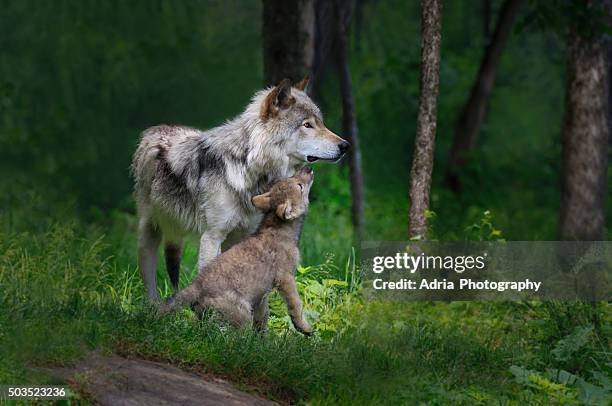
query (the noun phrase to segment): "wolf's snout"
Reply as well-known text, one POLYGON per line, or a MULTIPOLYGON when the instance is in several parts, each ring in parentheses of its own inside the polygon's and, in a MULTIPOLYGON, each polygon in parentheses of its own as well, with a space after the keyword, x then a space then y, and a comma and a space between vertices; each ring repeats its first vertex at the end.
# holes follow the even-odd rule
POLYGON ((346 141, 342 141, 338 146, 340 153, 341 154, 345 154, 348 150, 350 147, 350 143, 346 141))

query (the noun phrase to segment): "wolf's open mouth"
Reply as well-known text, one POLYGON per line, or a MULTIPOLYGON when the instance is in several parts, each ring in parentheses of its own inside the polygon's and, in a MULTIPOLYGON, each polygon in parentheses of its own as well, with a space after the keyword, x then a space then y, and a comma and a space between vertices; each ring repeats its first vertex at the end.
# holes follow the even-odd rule
POLYGON ((307 156, 306 158, 309 163, 311 163, 320 160, 330 162, 335 162, 340 158, 324 158, 312 156, 307 156))

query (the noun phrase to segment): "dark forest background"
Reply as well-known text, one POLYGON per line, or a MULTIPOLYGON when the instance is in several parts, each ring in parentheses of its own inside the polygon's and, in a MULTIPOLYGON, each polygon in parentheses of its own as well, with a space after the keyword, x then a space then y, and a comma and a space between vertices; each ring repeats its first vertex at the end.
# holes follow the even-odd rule
MULTIPOLYGON (((113 210, 134 212, 128 164, 142 129, 160 123, 179 123, 208 129, 239 113, 256 90, 264 86, 260 1, 192 2, 39 2, 6 2, 0 15, 2 58, 0 62, 0 147, 3 152, 2 206, 6 209, 30 203, 35 195, 42 200, 31 209, 43 211, 42 216, 54 217, 58 203, 72 202, 75 212, 89 221, 106 222, 113 210)), ((500 60, 484 123, 468 166, 463 171, 462 193, 452 194, 443 181, 453 137, 454 125, 474 81, 501 3, 472 0, 444 4, 437 139, 431 209, 437 214, 431 225, 438 238, 464 238, 464 228, 479 221, 488 209, 507 240, 555 239, 558 233, 561 135, 564 101, 565 37, 556 30, 537 23, 535 5, 528 3, 521 7, 500 60)), ((363 156, 367 236, 371 239, 403 239, 407 237, 409 176, 419 92, 420 37, 419 2, 389 1, 358 1, 350 35, 350 67, 363 156)), ((313 217, 326 217, 316 225, 351 242, 343 230, 350 227, 350 190, 346 166, 320 165, 315 168, 318 174, 313 217)), ((335 71, 329 70, 321 81, 319 100, 330 128, 342 135, 342 110, 335 71)), ((41 216, 26 216, 36 223, 41 216)))

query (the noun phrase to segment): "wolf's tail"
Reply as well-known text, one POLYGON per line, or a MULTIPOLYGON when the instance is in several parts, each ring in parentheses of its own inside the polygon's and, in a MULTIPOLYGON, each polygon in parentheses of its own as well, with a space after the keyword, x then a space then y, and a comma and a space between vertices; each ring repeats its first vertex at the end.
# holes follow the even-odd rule
POLYGON ((167 141, 160 136, 160 132, 163 130, 163 126, 155 126, 147 129, 141 133, 140 142, 132 158, 131 173, 135 181, 135 191, 137 196, 141 194, 148 195, 150 192, 151 185, 157 169, 158 158, 167 148, 167 141))

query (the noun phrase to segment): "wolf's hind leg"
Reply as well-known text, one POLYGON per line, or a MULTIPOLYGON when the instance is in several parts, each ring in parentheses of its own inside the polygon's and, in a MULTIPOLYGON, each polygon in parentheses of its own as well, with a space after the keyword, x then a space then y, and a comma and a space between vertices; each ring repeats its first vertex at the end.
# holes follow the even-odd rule
POLYGON ((139 222, 138 232, 139 268, 144 284, 146 293, 148 300, 155 303, 159 302, 160 297, 157 288, 156 274, 157 268, 157 254, 161 239, 161 233, 157 227, 153 224, 149 218, 141 218, 139 222))
POLYGON ((269 312, 268 295, 264 295, 259 303, 254 307, 253 311, 254 327, 259 331, 263 333, 267 331, 268 320, 269 316, 269 312))
POLYGON ((178 290, 179 282, 180 270, 180 266, 183 247, 182 241, 175 242, 173 241, 166 241, 165 246, 165 256, 166 268, 172 285, 175 291, 178 290))

